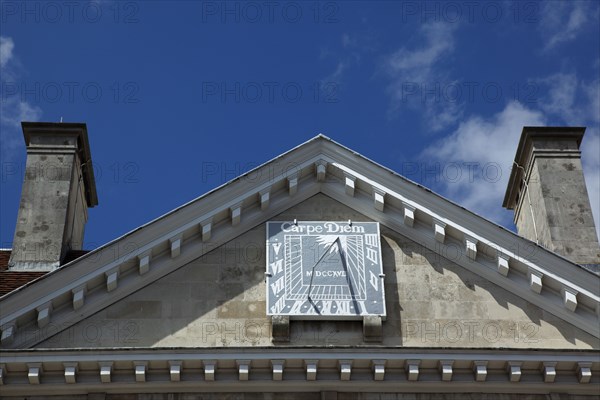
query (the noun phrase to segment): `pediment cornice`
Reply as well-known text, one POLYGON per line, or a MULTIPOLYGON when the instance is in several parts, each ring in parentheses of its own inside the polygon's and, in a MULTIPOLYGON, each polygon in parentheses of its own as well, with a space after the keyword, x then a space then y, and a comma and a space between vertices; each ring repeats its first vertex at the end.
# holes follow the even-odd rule
POLYGON ((176 349, 161 348, 143 349, 115 349, 6 351, 0 360, 0 384, 4 395, 15 396, 53 393, 63 395, 86 392, 124 393, 193 392, 209 391, 213 392, 250 391, 261 392, 334 390, 339 391, 427 393, 451 392, 460 393, 533 393, 562 392, 574 394, 596 394, 598 385, 598 351, 512 351, 492 349, 467 349, 445 350, 410 348, 280 348, 176 349))
POLYGON ((45 332, 43 328, 50 322, 65 329, 169 273, 318 193, 322 193, 341 202, 505 289, 595 336, 600 338, 600 300, 599 277, 563 258, 463 208, 419 185, 323 136, 317 137, 241 176, 105 245, 0 299, 0 321, 3 348, 27 348, 37 344, 56 332, 45 332))

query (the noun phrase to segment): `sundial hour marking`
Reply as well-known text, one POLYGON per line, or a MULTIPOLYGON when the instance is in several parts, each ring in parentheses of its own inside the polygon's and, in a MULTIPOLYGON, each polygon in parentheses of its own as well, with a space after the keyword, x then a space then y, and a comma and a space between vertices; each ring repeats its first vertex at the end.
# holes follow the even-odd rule
POLYGON ((267 253, 267 284, 270 289, 267 293, 267 315, 287 315, 291 317, 315 319, 325 319, 329 316, 340 318, 355 319, 367 315, 385 316, 385 308, 379 227, 377 223, 314 221, 316 222, 297 221, 295 222, 269 222, 267 226, 267 239, 273 250, 267 253), (278 300, 283 302, 274 307, 278 300))

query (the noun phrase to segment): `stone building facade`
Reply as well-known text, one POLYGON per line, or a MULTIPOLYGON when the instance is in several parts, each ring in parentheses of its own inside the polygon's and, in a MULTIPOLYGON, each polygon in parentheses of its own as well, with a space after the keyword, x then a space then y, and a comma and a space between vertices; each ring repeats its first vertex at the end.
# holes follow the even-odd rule
POLYGON ((85 255, 75 243, 82 238, 87 209, 97 204, 93 172, 81 166, 92 165, 85 124, 25 123, 24 129, 28 150, 28 168, 13 249, 1 273, 0 324, 2 331, 0 394, 3 398, 110 399, 186 399, 209 398, 436 399, 489 398, 572 399, 595 398, 600 391, 600 254, 578 152, 584 128, 525 127, 503 206, 514 209, 519 235, 494 224, 321 135, 189 203, 85 255), (268 259, 273 244, 266 233, 268 221, 286 221, 298 227, 305 221, 334 221, 339 224, 378 223, 382 273, 363 281, 385 288, 385 314, 361 313, 345 319, 337 315, 286 314, 268 303, 277 286, 271 278, 276 268, 268 259), (43 182, 29 173, 41 159, 40 150, 48 157, 61 157, 70 169, 56 194, 71 200, 51 202, 55 209, 37 207, 30 193, 54 193, 56 182, 43 182), (62 238, 58 249, 37 259, 24 250, 46 240, 62 238), (38 227, 47 224, 46 235, 38 227))

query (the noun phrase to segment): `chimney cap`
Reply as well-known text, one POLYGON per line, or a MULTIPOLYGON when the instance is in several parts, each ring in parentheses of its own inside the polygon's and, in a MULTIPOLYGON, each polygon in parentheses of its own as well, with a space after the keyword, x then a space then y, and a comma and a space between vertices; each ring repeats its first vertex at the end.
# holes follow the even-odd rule
POLYGON ((516 205, 518 195, 523 174, 523 169, 515 167, 515 164, 526 169, 528 165, 530 153, 530 149, 533 145, 533 141, 538 139, 555 140, 568 140, 575 141, 578 149, 580 145, 586 129, 586 127, 556 126, 524 126, 521 135, 512 167, 502 207, 513 210, 516 205))
POLYGON ((98 204, 98 199, 97 194, 92 160, 87 133, 87 127, 85 123, 26 122, 21 122, 25 143, 29 147, 32 135, 42 136, 44 135, 51 136, 65 133, 77 136, 77 145, 82 166, 82 171, 85 189, 85 194, 88 207, 93 207, 98 204))

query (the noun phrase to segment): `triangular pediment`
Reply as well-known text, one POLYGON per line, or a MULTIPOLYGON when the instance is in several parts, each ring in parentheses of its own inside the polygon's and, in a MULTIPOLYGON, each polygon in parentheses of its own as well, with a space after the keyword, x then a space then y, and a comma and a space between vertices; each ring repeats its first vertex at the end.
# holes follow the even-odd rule
MULTIPOLYGON (((271 347, 271 326, 265 293, 272 291, 265 279, 266 252, 263 244, 267 230, 266 224, 259 224, 219 247, 75 324, 68 329, 38 344, 37 348, 75 348, 132 346, 145 348, 168 347, 223 348, 240 347, 271 347)), ((539 348, 546 349, 580 349, 597 347, 597 339, 496 285, 385 226, 381 226, 381 242, 387 313, 383 328, 381 345, 391 347, 444 348, 480 348, 497 347, 519 349, 539 348)), ((361 320, 343 320, 328 318, 308 319, 303 318, 291 321, 289 346, 356 346, 365 345, 361 320)), ((356 226, 373 220, 324 194, 317 194, 275 216, 276 220, 292 221, 300 216, 310 220, 351 221, 356 226)))
MULTIPOLYGON (((465 209, 322 136, 318 136, 252 171, 62 267, 29 285, 2 298, 0 304, 3 348, 28 348, 42 342, 57 332, 44 328, 51 324, 66 329, 175 272, 224 245, 318 195, 327 197, 367 219, 378 222, 394 235, 405 238, 489 284, 595 337, 600 337, 598 316, 600 292, 596 275, 465 209)), ((309 213, 296 212, 298 219, 315 218, 309 213)))

